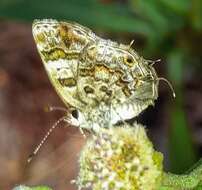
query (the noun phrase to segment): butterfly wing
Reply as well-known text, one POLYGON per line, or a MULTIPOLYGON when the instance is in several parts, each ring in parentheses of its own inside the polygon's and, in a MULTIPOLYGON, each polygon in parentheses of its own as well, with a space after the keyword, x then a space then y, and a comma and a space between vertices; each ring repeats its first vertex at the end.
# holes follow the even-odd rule
POLYGON ((40 55, 44 65, 47 73, 52 84, 56 90, 58 94, 67 106, 69 105, 81 109, 85 105, 80 99, 78 94, 77 85, 79 58, 82 51, 87 45, 94 40, 92 32, 86 28, 75 23, 65 22, 59 22, 55 20, 49 20, 46 19, 42 20, 36 20, 33 24, 33 35, 40 55))
POLYGON ((87 125, 87 122, 92 123, 98 123, 99 126, 106 126, 105 121, 114 124, 121 120, 123 121, 135 117, 150 105, 154 104, 154 100, 158 98, 158 82, 155 70, 143 59, 134 51, 128 46, 97 37, 91 30, 78 24, 69 22, 59 22, 55 20, 45 20, 38 20, 33 23, 33 34, 37 47, 50 80, 58 94, 67 106, 72 106, 79 110, 83 118, 81 124, 87 125))

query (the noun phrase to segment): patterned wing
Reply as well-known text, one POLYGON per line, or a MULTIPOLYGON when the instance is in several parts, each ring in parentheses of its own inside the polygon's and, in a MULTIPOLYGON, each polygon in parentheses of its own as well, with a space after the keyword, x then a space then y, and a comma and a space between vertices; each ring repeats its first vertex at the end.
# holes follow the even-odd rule
POLYGON ((74 107, 78 110, 80 127, 87 128, 93 128, 93 126, 106 127, 108 123, 115 124, 119 121, 129 119, 135 117, 150 105, 154 104, 154 100, 158 98, 158 78, 154 69, 141 57, 133 50, 129 46, 103 39, 95 35, 91 30, 76 23, 64 22, 59 22, 55 20, 40 20, 33 23, 33 35, 39 52, 49 77, 58 94, 67 106, 69 105, 74 107))
POLYGON ((94 34, 88 29, 75 23, 59 22, 55 20, 49 20, 45 19, 43 20, 38 20, 34 21, 33 26, 33 35, 39 52, 46 70, 51 82, 59 95, 66 105, 70 105, 77 108, 81 108, 85 105, 79 98, 77 88, 77 82, 78 75, 77 70, 79 63, 79 59, 80 55, 85 47, 90 43, 94 42, 94 34))

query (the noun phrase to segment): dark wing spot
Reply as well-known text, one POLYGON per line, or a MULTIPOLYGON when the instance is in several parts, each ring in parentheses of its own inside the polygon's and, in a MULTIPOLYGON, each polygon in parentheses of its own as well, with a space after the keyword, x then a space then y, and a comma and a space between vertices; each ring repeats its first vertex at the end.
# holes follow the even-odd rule
POLYGON ((111 96, 112 95, 112 91, 110 90, 105 86, 101 86, 100 88, 100 92, 101 91, 106 93, 106 95, 111 96))
POLYGON ((76 86, 76 80, 73 78, 63 78, 61 79, 62 78, 58 79, 59 83, 63 86, 69 87, 73 87, 76 86))
POLYGON ((86 93, 87 94, 93 94, 94 93, 94 89, 93 88, 89 86, 85 86, 84 89, 84 90, 86 93))
POLYGON ((105 92, 109 89, 105 86, 101 86, 100 89, 101 91, 105 92))
POLYGON ((125 95, 125 96, 130 97, 132 94, 129 88, 125 86, 122 90, 125 95))
POLYGON ((78 72, 79 76, 84 77, 89 76, 93 76, 94 72, 94 69, 93 69, 79 68, 78 72))

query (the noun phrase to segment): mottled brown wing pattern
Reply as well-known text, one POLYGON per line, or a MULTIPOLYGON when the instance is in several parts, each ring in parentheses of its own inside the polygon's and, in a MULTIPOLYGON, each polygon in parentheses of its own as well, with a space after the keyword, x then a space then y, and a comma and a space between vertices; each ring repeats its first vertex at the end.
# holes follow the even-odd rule
POLYGON ((105 127, 116 124, 117 122, 132 118, 136 116, 149 106, 154 104, 154 100, 158 98, 158 79, 155 70, 146 60, 141 57, 129 46, 103 39, 97 36, 89 29, 76 23, 66 22, 60 22, 56 20, 38 20, 33 23, 33 35, 39 52, 51 82, 59 95, 66 105, 78 110, 78 125, 82 128, 92 129, 96 130, 100 127, 105 127))

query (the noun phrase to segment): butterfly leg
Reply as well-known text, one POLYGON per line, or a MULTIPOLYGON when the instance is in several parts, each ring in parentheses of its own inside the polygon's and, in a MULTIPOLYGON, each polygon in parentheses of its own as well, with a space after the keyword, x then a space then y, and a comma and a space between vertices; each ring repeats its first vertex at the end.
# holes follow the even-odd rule
POLYGON ((84 138, 86 138, 86 136, 82 128, 80 126, 79 129, 84 138))

